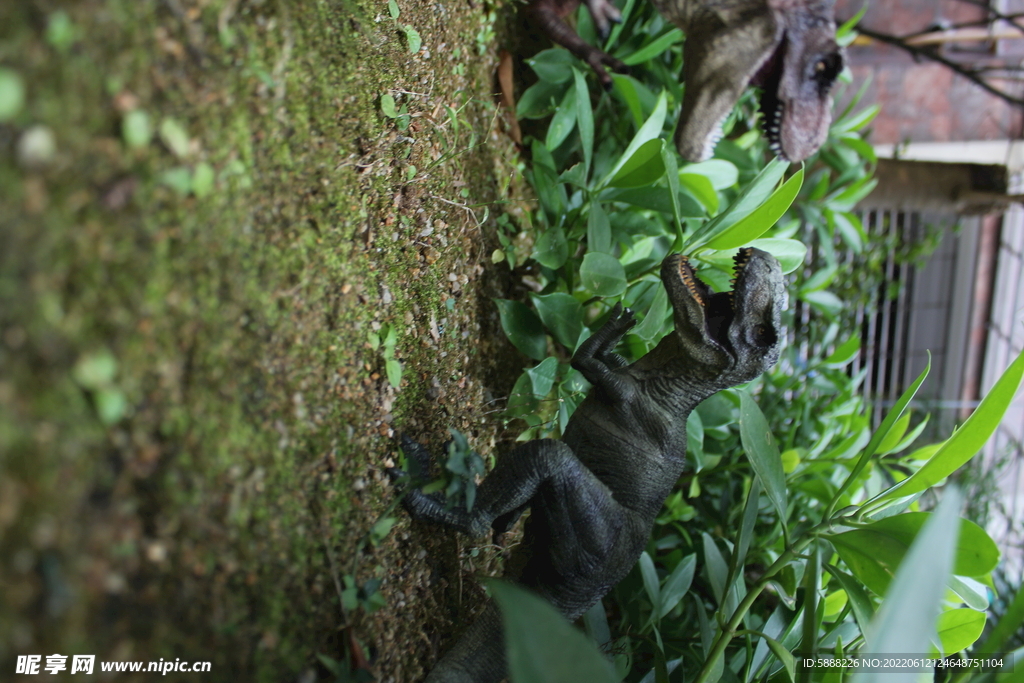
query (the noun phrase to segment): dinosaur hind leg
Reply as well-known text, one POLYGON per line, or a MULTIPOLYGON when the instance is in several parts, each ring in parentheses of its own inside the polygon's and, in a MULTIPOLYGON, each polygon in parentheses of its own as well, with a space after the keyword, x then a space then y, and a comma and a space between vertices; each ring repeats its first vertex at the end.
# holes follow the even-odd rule
POLYGON ((484 611, 437 664, 424 683, 496 683, 506 676, 505 647, 500 612, 493 601, 489 601, 484 611))
POLYGON ((505 526, 515 514, 536 503, 538 495, 542 500, 546 516, 561 528, 551 530, 556 537, 572 534, 582 550, 593 552, 606 542, 599 534, 610 526, 601 519, 606 516, 618 517, 622 513, 607 487, 577 459, 571 449, 564 442, 555 440, 535 440, 523 444, 498 459, 497 464, 479 486, 476 502, 472 510, 447 508, 441 496, 429 496, 416 489, 407 492, 405 505, 415 517, 443 524, 474 537, 482 535, 497 521, 499 526, 505 526))

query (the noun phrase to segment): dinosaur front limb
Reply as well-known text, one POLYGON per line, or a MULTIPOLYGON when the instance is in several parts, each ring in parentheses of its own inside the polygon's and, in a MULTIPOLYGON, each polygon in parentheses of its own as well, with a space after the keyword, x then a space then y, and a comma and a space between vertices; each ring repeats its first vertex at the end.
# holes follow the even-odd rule
POLYGON ((633 385, 632 381, 613 371, 627 366, 628 362, 620 355, 614 352, 615 347, 626 332, 636 324, 633 312, 629 309, 623 309, 621 304, 616 304, 605 324, 595 333, 582 343, 572 359, 572 367, 580 371, 589 382, 599 387, 611 397, 617 400, 625 400, 630 396, 633 385))

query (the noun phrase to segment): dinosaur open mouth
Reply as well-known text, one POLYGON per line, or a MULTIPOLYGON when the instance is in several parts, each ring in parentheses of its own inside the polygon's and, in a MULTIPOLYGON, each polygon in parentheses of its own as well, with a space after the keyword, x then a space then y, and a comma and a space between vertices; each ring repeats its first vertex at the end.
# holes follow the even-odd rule
POLYGON ((783 67, 787 42, 784 38, 773 53, 765 62, 751 81, 752 85, 761 87, 760 108, 764 130, 769 142, 769 147, 774 154, 784 160, 788 160, 782 148, 781 135, 785 105, 779 96, 783 73, 783 67))
MULTIPOLYGON (((696 277, 694 270, 685 256, 680 256, 677 267, 680 278, 694 299, 703 309, 705 331, 706 335, 720 346, 727 349, 731 346, 728 341, 728 329, 735 316, 735 291, 716 292, 696 277)), ((753 250, 749 248, 739 250, 734 257, 735 275, 731 282, 735 285, 743 277, 744 269, 750 258, 753 250)))

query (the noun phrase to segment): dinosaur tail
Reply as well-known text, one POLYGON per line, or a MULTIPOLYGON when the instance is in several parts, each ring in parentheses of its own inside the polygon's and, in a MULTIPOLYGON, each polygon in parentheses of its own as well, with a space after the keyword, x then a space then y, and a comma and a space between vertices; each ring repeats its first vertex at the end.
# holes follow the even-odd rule
POLYGON ((493 600, 489 600, 485 610, 461 637, 454 646, 438 663, 427 678, 425 683, 498 683, 507 675, 506 668, 504 638, 500 612, 493 600))

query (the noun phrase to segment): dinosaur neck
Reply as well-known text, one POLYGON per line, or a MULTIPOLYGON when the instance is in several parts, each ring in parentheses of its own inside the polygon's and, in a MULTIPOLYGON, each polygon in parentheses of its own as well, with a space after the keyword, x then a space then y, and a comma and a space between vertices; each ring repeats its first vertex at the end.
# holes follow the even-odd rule
POLYGON ((671 408, 672 412, 685 418, 698 404, 718 391, 732 385, 721 368, 714 363, 693 358, 686 350, 676 334, 670 333, 649 353, 632 365, 630 369, 635 378, 642 381, 647 391, 660 405, 671 408))

